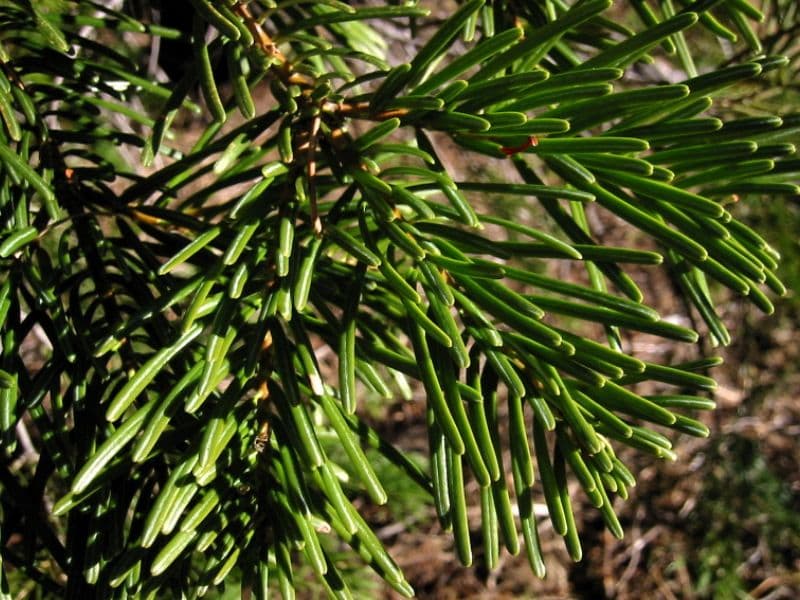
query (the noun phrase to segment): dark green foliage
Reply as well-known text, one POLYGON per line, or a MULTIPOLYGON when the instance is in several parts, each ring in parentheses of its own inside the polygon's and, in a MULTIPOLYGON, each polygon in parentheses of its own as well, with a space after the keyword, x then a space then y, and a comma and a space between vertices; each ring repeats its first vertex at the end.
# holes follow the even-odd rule
POLYGON ((763 55, 750 23, 761 15, 748 1, 635 3, 612 9, 612 0, 465 1, 443 21, 432 21, 425 5, 290 1, 134 3, 118 12, 105 3, 0 1, 0 274, 0 428, 4 453, 0 476, 3 565, 73 598, 158 597, 167 590, 196 593, 236 573, 258 598, 271 586, 293 597, 293 566, 305 561, 331 596, 350 596, 329 548, 335 535, 402 595, 414 592, 350 499, 361 492, 378 505, 391 500, 365 451, 372 447, 430 495, 443 525, 453 530, 459 560, 473 561, 465 481, 478 482, 487 565, 496 564, 500 543, 515 554, 523 544, 535 573, 545 575, 530 495, 543 492, 554 527, 576 561, 582 554, 567 484, 574 475, 614 535, 623 535, 610 501, 635 483, 613 448, 626 444, 658 457, 675 458, 664 428, 701 436, 708 430, 684 412, 707 407, 708 363, 657 366, 627 354, 623 329, 693 343, 700 334, 663 318, 651 307, 624 265, 634 263, 667 267, 715 345, 731 338, 715 310, 711 292, 719 283, 770 313, 769 294, 785 291, 774 274, 778 256, 761 236, 733 218, 730 202, 749 190, 795 194, 797 114, 717 118, 712 98, 784 68, 789 59, 763 55), (430 448, 426 470, 380 438, 361 418, 364 394, 388 398, 410 388, 424 390, 430 448), (584 208, 592 202, 655 240, 659 250, 610 247, 599 242, 584 208), (743 38, 750 46, 732 63, 713 69, 691 50, 694 37, 743 38), (557 260, 583 263, 588 285, 561 282, 546 269, 557 260), (411 60, 401 65, 388 51, 386 31, 407 31, 411 60), (543 223, 494 210, 492 195, 538 211, 543 223), (639 396, 634 383, 657 381, 677 387, 669 396, 639 396), (469 177, 471 163, 506 173, 500 182, 469 177), (653 60, 674 84, 651 83, 640 75, 653 60), (585 323, 602 325, 606 339, 589 339, 585 323))

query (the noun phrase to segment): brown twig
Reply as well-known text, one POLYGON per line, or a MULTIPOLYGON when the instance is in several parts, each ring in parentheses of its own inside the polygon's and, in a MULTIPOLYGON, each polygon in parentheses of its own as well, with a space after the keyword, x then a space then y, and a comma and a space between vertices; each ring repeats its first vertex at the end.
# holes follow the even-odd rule
POLYGON ((239 15, 243 20, 256 41, 259 47, 266 55, 282 65, 288 64, 286 58, 261 25, 252 14, 247 6, 239 2, 235 2, 232 8, 233 12, 239 15))

